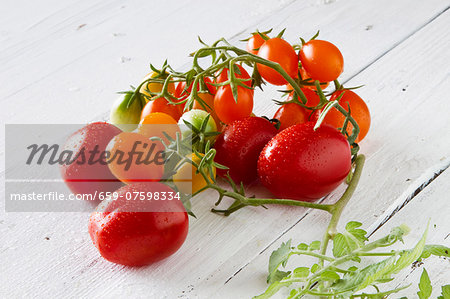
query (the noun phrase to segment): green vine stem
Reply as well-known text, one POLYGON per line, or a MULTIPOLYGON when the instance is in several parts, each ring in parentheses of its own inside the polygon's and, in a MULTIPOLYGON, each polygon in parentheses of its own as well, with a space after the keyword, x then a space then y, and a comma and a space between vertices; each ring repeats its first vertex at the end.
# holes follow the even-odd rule
MULTIPOLYGON (((321 250, 321 254, 325 255, 327 250, 328 244, 331 238, 332 240, 336 234, 337 230, 337 225, 344 209, 351 198, 358 184, 362 171, 365 161, 365 155, 358 155, 355 161, 355 170, 353 171, 352 178, 347 188, 344 193, 341 197, 333 206, 331 212, 332 216, 323 238, 321 250)), ((319 261, 323 264, 323 259, 319 261)))

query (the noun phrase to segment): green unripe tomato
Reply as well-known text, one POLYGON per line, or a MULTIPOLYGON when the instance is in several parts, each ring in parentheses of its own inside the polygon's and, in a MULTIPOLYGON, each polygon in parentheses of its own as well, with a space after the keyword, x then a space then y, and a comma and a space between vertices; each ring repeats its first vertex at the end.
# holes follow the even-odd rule
POLYGON ((110 123, 118 127, 123 131, 127 132, 132 131, 137 128, 140 121, 141 112, 143 106, 140 98, 135 98, 130 102, 132 96, 131 92, 122 95, 115 101, 111 109, 110 116, 110 123))
MULTIPOLYGON (((205 130, 201 133, 211 133, 217 131, 217 126, 212 116, 207 112, 203 110, 197 109, 193 109, 188 111, 183 114, 179 120, 178 124, 179 124, 182 135, 185 138, 191 134, 195 137, 195 129, 194 132, 185 124, 185 120, 189 123, 195 128, 200 131, 202 124, 209 115, 209 118, 206 125, 205 130)), ((215 136, 210 136, 205 138, 205 140, 215 141, 215 136)))

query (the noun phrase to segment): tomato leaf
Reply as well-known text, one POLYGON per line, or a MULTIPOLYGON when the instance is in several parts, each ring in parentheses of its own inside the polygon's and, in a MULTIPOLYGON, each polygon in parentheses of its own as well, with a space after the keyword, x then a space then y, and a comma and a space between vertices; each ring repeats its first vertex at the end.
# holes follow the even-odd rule
POLYGON ((450 248, 447 247, 442 245, 425 245, 424 249, 420 258, 419 259, 419 260, 427 258, 431 256, 432 255, 440 257, 450 257, 450 248))
MULTIPOLYGON (((282 277, 280 279, 280 274, 278 270, 277 269, 281 266, 285 267, 291 252, 291 240, 290 240, 286 242, 283 242, 279 248, 277 250, 273 251, 270 257, 269 262, 268 271, 269 269, 269 274, 267 280, 268 283, 272 283, 274 281, 279 281, 282 277)), ((283 277, 287 275, 287 274, 283 276, 283 277)))
POLYGON ((446 285, 441 287, 441 296, 438 297, 438 299, 450 299, 450 285, 446 285))
POLYGON ((419 299, 425 299, 430 298, 432 292, 432 288, 430 279, 427 272, 425 268, 424 268, 422 272, 422 273, 419 284, 419 290, 417 293, 417 294, 419 297, 419 299))

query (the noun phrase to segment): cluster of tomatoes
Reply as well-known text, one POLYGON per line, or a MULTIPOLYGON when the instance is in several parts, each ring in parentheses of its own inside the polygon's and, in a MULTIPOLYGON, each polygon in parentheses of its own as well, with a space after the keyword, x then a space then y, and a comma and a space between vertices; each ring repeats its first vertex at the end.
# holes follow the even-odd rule
MULTIPOLYGON (((237 183, 247 184, 258 181, 278 198, 313 201, 328 194, 344 181, 352 166, 351 146, 345 137, 352 134, 353 126, 345 115, 335 108, 329 109, 317 128, 316 123, 324 108, 322 89, 311 83, 317 81, 323 87, 336 80, 343 71, 343 58, 341 52, 330 42, 313 39, 304 43, 298 51, 281 37, 269 38, 268 34, 257 32, 247 42, 247 65, 253 66, 253 76, 240 64, 229 65, 233 70, 223 66, 212 75, 201 77, 202 82, 197 82, 195 97, 191 97, 194 83, 182 79, 172 80, 165 71, 154 71, 147 75, 136 91, 124 94, 111 108, 110 123, 92 123, 73 134, 68 143, 78 152, 81 148, 105 150, 110 154, 103 156, 104 164, 90 165, 73 163, 62 167, 62 175, 74 193, 116 192, 117 200, 102 202, 91 216, 89 223, 89 232, 94 243, 103 257, 110 261, 125 265, 145 265, 162 259, 174 253, 184 242, 188 229, 188 219, 186 211, 179 200, 165 201, 130 201, 125 194, 140 192, 176 192, 196 194, 215 182, 216 173, 237 183), (168 170, 166 165, 155 163, 123 163, 110 159, 119 152, 131 152, 138 143, 143 149, 153 146, 155 153, 164 151, 177 137, 192 138, 201 133, 203 139, 213 146, 215 153, 214 162, 206 173, 192 166, 198 166, 206 153, 197 149, 169 169, 171 186, 160 181, 168 170), (287 97, 271 120, 253 115, 255 76, 273 85, 286 85, 287 97), (298 95, 286 78, 286 74, 297 83, 307 101, 300 105, 298 95), (266 64, 261 61, 276 63, 283 71, 266 64), (164 94, 171 94, 170 100, 164 94)), ((358 142, 364 138, 370 126, 370 114, 364 101, 352 90, 339 88, 331 94, 327 103, 337 101, 359 125, 358 142)))

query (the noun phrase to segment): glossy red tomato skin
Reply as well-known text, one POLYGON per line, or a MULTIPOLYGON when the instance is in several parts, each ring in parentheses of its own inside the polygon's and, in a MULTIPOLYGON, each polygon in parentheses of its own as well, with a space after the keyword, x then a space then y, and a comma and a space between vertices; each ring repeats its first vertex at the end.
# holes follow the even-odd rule
POLYGON ((292 126, 280 132, 263 148, 258 161, 258 176, 263 185, 278 198, 292 199, 306 201, 314 201, 328 194, 343 182, 351 169, 351 156, 350 147, 345 137, 333 127, 327 125, 323 125, 315 131, 313 129, 315 124, 311 122, 292 126))
POLYGON ((227 124, 239 119, 247 117, 251 115, 253 107, 253 97, 254 91, 241 86, 237 86, 238 98, 236 102, 233 96, 232 90, 230 85, 220 86, 214 98, 214 109, 218 117, 223 123, 227 124))
POLYGON ((319 80, 321 82, 329 82, 337 79, 343 71, 344 64, 344 60, 342 55, 338 48, 333 44, 327 41, 321 40, 311 40, 302 46, 302 48, 299 52, 299 58, 302 64, 302 66, 310 77, 315 80, 319 80))
MULTIPOLYGON (((358 124, 360 131, 358 136, 355 142, 359 142, 364 139, 368 132, 370 127, 371 119, 370 112, 364 100, 351 90, 347 90, 343 91, 337 91, 331 96, 330 101, 336 100, 341 93, 344 93, 342 97, 339 101, 339 104, 348 112, 348 106, 350 106, 351 115, 355 120, 358 124)), ((345 121, 345 116, 341 113, 335 108, 334 108, 329 111, 325 117, 323 122, 332 126, 336 128, 341 128, 345 121)), ((349 122, 347 128, 347 132, 350 136, 353 129, 353 125, 349 122)))
POLYGON ((61 176, 71 191, 76 194, 89 194, 93 195, 97 192, 111 192, 123 185, 110 171, 108 165, 101 163, 87 163, 89 156, 89 152, 94 150, 97 145, 99 153, 94 157, 94 161, 98 159, 101 152, 104 152, 110 140, 123 131, 113 125, 103 122, 96 122, 87 125, 71 135, 65 144, 64 150, 69 150, 73 152, 73 157, 77 156, 80 151, 84 150, 87 159, 83 162, 82 157, 78 156, 77 160, 73 163, 69 164, 64 164, 60 166, 61 176))
POLYGON ((183 244, 187 236, 189 223, 188 216, 180 200, 158 200, 126 200, 126 193, 134 195, 133 192, 174 192, 168 186, 158 183, 134 183, 125 186, 116 191, 123 197, 113 201, 105 201, 100 204, 96 211, 91 214, 88 227, 91 239, 102 256, 110 262, 128 266, 141 266, 148 265, 166 258, 176 252, 183 244))
POLYGON ((259 52, 258 51, 262 44, 264 44, 265 40, 258 34, 253 34, 253 35, 248 41, 246 46, 246 50, 251 53, 255 55, 259 52))
POLYGON ((276 135, 278 131, 273 124, 266 119, 259 117, 247 117, 233 122, 224 128, 223 133, 219 135, 214 146, 216 150, 215 162, 227 166, 230 170, 217 169, 218 175, 225 176, 228 171, 232 179, 237 183, 241 182, 249 183, 257 179, 257 161, 260 153, 269 140, 276 135))
MULTIPOLYGON (((294 78, 297 76, 298 68, 298 57, 293 47, 289 43, 284 40, 280 38, 273 38, 266 41, 260 48, 257 55, 262 58, 278 63, 286 72, 290 77, 294 78)), ((282 85, 287 84, 287 81, 275 70, 267 66, 261 64, 257 64, 257 68, 262 78, 268 82, 275 85, 282 85)))
POLYGON ((181 117, 182 113, 182 105, 174 105, 168 102, 165 98, 161 97, 159 97, 151 100, 145 105, 141 113, 141 120, 151 113, 158 112, 160 112, 165 113, 169 115, 177 121, 181 117))
MULTIPOLYGON (((250 87, 251 87, 252 83, 252 80, 249 78, 251 78, 247 71, 240 65, 236 65, 238 68, 240 72, 240 74, 238 74, 235 70, 235 77, 239 79, 249 79, 251 80, 244 81, 242 82, 246 85, 250 87)), ((228 80, 229 78, 229 73, 228 75, 229 70, 228 68, 224 68, 218 75, 216 78, 216 82, 218 83, 222 83, 228 80)))
MULTIPOLYGON (((319 115, 319 111, 314 111, 303 107, 298 104, 294 103, 289 103, 280 106, 274 115, 273 119, 278 119, 280 122, 280 130, 286 129, 286 128, 296 124, 301 124, 310 121, 314 122, 317 121, 319 115)), ((320 97, 316 94, 314 90, 306 88, 302 88, 303 93, 307 99, 306 105, 309 107, 313 107, 317 106, 320 102, 320 97)), ((287 101, 292 100, 292 94, 290 94, 287 99, 287 101)))

